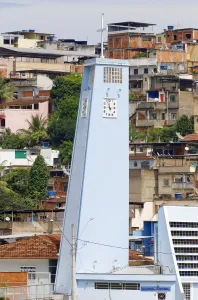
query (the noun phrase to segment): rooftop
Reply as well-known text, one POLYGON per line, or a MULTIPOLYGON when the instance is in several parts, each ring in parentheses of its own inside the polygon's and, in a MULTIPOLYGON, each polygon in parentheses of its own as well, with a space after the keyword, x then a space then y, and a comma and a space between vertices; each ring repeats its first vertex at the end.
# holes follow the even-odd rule
POLYGON ((30 237, 24 239, 18 240, 12 243, 4 245, 0 245, 0 259, 29 259, 27 258, 36 259, 57 259, 57 256, 59 251, 60 239, 60 235, 42 235, 36 236, 37 235, 30 237))
POLYGON ((129 29, 143 28, 151 26, 155 26, 157 24, 147 23, 142 22, 128 21, 123 21, 125 22, 121 22, 111 23, 107 25, 113 27, 117 27, 129 29))
MULTIPOLYGON (((87 57, 87 53, 82 51, 79 52, 75 51, 71 51, 51 50, 42 49, 30 48, 21 48, 11 47, 1 46, 0 49, 0 57, 24 57, 39 58, 54 59, 65 56, 74 56, 87 57)), ((88 57, 97 57, 97 55, 88 55, 88 57)))
POLYGON ((21 35, 28 34, 32 35, 33 34, 46 35, 51 36, 55 36, 55 34, 51 33, 47 33, 37 32, 33 30, 21 30, 17 31, 14 31, 1 33, 4 34, 12 34, 21 35))

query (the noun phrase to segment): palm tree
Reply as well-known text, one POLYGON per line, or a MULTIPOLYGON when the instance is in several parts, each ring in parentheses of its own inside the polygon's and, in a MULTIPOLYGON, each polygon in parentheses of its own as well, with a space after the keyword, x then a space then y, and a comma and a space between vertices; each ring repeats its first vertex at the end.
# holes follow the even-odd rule
POLYGON ((14 85, 8 82, 4 78, 0 77, 0 98, 1 102, 6 102, 8 100, 12 100, 13 98, 14 89, 15 89, 14 85))
POLYGON ((34 115, 36 116, 31 115, 31 120, 26 120, 27 124, 28 122, 29 128, 27 129, 19 129, 18 132, 23 134, 27 135, 29 140, 29 144, 32 146, 38 145, 41 141, 48 138, 47 131, 47 124, 48 120, 41 115, 39 117, 39 114, 34 115))

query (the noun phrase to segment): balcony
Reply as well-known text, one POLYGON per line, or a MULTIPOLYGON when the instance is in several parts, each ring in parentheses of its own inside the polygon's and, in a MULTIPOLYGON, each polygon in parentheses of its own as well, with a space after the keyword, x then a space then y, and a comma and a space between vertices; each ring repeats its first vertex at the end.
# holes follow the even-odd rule
POLYGON ((168 104, 168 108, 179 109, 179 102, 177 101, 175 102, 169 102, 168 104))
POLYGON ((154 125, 155 120, 136 120, 136 127, 153 127, 154 125))
POLYGON ((191 183, 182 182, 178 183, 173 183, 172 185, 172 189, 181 190, 187 189, 188 190, 194 190, 195 185, 193 184, 195 183, 191 183))
POLYGON ((145 102, 147 101, 139 103, 137 109, 144 109, 149 110, 147 109, 156 110, 165 110, 166 108, 166 104, 163 102, 145 102))
POLYGON ((12 79, 9 81, 17 87, 20 86, 28 86, 32 87, 33 86, 37 86, 37 79, 31 78, 33 79, 12 79))

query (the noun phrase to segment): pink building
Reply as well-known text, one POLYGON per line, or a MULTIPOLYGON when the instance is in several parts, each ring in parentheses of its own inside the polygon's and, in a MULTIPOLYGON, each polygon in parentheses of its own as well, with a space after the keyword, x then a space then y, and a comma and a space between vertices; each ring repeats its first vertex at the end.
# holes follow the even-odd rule
POLYGON ((40 91, 38 96, 35 98, 32 91, 24 91, 22 96, 15 100, 4 104, 0 104, 0 133, 4 132, 5 128, 10 128, 12 132, 17 132, 20 128, 28 129, 28 122, 25 120, 31 120, 32 115, 34 116, 37 114, 43 117, 48 119, 50 111, 50 102, 49 104, 50 96, 50 91, 40 91))

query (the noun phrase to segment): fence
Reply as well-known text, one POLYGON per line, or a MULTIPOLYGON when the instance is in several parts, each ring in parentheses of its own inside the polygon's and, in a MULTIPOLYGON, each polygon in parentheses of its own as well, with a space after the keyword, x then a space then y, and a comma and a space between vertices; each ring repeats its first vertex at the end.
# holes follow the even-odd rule
POLYGON ((29 299, 27 300, 40 299, 54 299, 53 293, 54 287, 54 285, 52 284, 46 284, 42 285, 32 285, 28 286, 10 287, 1 287, 0 290, 0 297, 1 299, 18 300, 24 300, 29 299))

